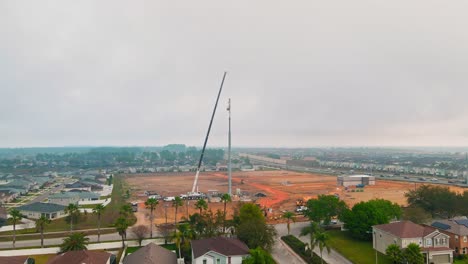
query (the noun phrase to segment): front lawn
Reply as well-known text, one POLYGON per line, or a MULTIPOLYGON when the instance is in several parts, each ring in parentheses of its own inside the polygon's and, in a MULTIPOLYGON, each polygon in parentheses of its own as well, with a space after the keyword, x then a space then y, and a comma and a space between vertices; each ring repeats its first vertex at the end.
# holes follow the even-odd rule
MULTIPOLYGON (((332 230, 327 232, 330 236, 330 246, 341 254, 348 259, 354 263, 365 264, 375 264, 375 251, 372 246, 372 241, 363 241, 354 239, 349 236, 348 232, 344 232, 339 230, 332 230)), ((378 263, 385 264, 392 264, 392 262, 384 255, 378 252, 378 263)))

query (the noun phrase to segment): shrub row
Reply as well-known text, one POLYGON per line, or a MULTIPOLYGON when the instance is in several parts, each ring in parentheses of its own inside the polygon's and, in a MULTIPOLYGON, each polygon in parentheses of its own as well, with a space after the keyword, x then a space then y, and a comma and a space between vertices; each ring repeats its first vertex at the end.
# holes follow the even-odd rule
MULTIPOLYGON (((305 243, 304 243, 296 237, 292 235, 288 235, 286 236, 282 236, 281 239, 297 254, 305 261, 310 264, 319 264, 321 263, 321 259, 320 258, 317 254, 313 253, 313 257, 311 257, 310 250, 305 250, 305 243)), ((325 260, 323 263, 326 263, 325 260)))

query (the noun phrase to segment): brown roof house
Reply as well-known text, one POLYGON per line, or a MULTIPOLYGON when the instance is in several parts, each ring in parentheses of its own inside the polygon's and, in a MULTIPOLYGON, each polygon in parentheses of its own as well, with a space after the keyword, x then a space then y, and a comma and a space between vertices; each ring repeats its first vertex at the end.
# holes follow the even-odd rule
POLYGON ((428 226, 419 225, 409 221, 403 221, 386 224, 373 226, 373 248, 384 254, 388 246, 392 244, 396 244, 401 248, 405 248, 412 243, 419 245, 427 263, 444 264, 452 263, 453 259, 453 250, 449 248, 449 236, 432 227, 428 226))
POLYGON ((98 251, 80 250, 82 251, 69 251, 55 256, 48 261, 47 264, 116 264, 116 257, 108 252, 98 251))
POLYGON ((452 219, 448 220, 442 220, 434 221, 430 226, 437 228, 442 232, 450 236, 449 247, 455 251, 455 254, 468 254, 468 219, 452 219))
POLYGON ((149 243, 149 244, 139 249, 133 253, 125 257, 123 261, 124 264, 177 264, 177 257, 175 253, 169 250, 157 245, 153 243, 149 243))
POLYGON ((192 264, 218 264, 222 263, 231 264, 241 264, 243 259, 249 256, 249 248, 241 241, 235 238, 215 237, 217 238, 210 238, 198 240, 194 240, 191 242, 192 252, 192 264))
POLYGON ((0 264, 33 264, 35 263, 34 259, 27 256, 1 256, 0 259, 0 264))

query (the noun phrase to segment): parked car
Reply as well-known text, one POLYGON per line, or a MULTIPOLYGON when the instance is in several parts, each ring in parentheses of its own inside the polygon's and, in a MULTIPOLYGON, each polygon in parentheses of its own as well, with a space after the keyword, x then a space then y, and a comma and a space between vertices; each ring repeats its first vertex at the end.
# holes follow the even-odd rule
POLYGON ((174 201, 175 199, 175 197, 171 196, 169 197, 164 197, 164 199, 163 200, 167 202, 168 201, 174 201))

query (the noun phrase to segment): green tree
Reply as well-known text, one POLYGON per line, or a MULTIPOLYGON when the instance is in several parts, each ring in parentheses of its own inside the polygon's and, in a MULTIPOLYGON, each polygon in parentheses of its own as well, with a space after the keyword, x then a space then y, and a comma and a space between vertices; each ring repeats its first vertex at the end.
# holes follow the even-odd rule
POLYGON ((241 264, 274 264, 276 263, 273 258, 270 254, 259 247, 255 248, 257 249, 251 249, 249 250, 250 256, 243 260, 241 264))
POLYGON ((300 236, 304 236, 309 235, 309 241, 311 257, 313 257, 313 249, 315 248, 316 242, 316 236, 320 231, 320 226, 315 222, 313 222, 311 221, 309 226, 304 227, 301 231, 300 234, 300 236))
POLYGON ((45 216, 46 215, 40 215, 42 216, 35 221, 36 225, 36 227, 40 233, 41 235, 41 248, 45 247, 44 246, 44 242, 43 244, 44 238, 44 231, 45 225, 52 223, 50 222, 52 221, 45 216))
POLYGON ((126 232, 129 226, 129 224, 126 218, 122 216, 118 218, 117 219, 115 223, 115 227, 121 237, 122 241, 122 248, 126 247, 124 242, 126 238, 126 232))
POLYGON ((79 213, 79 209, 77 204, 70 203, 65 209, 65 213, 69 214, 68 215, 68 217, 70 224, 70 231, 74 230, 73 229, 73 223, 74 219, 76 222, 78 219, 79 213))
POLYGON ((133 214, 133 210, 130 204, 125 204, 123 205, 122 205, 119 212, 120 216, 127 217, 128 217, 133 214))
POLYGON ((403 256, 402 255, 403 253, 401 249, 398 245, 394 244, 392 244, 388 246, 386 250, 386 254, 394 264, 399 263, 403 262, 402 261, 403 256))
POLYGON ((206 210, 208 209, 208 205, 207 202, 203 199, 201 199, 197 201, 194 205, 196 209, 200 210, 200 215, 202 214, 202 210, 206 210))
POLYGON ((408 264, 423 264, 424 262, 424 257, 419 246, 420 245, 418 245, 414 243, 410 243, 404 250, 403 253, 403 257, 408 264))
POLYGON ((328 234, 322 231, 318 231, 315 236, 314 247, 317 246, 319 247, 321 262, 323 264, 323 258, 322 253, 324 248, 326 249, 329 254, 330 252, 330 246, 329 244, 330 238, 328 234))
POLYGON ((402 219, 404 220, 408 220, 418 224, 422 224, 426 223, 431 222, 432 218, 431 214, 423 209, 417 206, 411 206, 402 209, 402 219))
POLYGON ((97 204, 93 209, 93 214, 94 212, 97 216, 98 220, 98 244, 100 241, 100 237, 101 231, 100 233, 101 221, 101 216, 105 208, 102 204, 97 204))
POLYGON ((290 221, 296 222, 295 221, 295 214, 293 212, 287 211, 283 213, 282 217, 286 219, 287 219, 287 224, 288 236, 290 233, 290 221))
POLYGON ((260 247, 266 251, 270 251, 274 243, 276 234, 276 230, 271 226, 267 224, 263 214, 258 206, 251 203, 247 203, 241 206, 239 214, 239 223, 236 229, 237 235, 240 240, 247 244, 248 248, 255 248, 260 247))
POLYGON ((75 251, 82 250, 86 250, 89 243, 89 238, 83 233, 71 233, 68 237, 64 238, 62 243, 60 246, 60 252, 75 251))
POLYGON ((8 220, 13 226, 13 248, 15 248, 16 236, 16 225, 22 220, 23 216, 20 212, 20 211, 15 208, 13 208, 9 210, 10 219, 9 217, 8 220))
POLYGON ((178 208, 181 206, 183 206, 183 202, 181 198, 178 196, 176 196, 172 203, 172 206, 175 207, 175 220, 174 218, 176 229, 177 227, 177 218, 178 208))
POLYGON ((446 218, 452 218, 458 214, 463 214, 463 196, 451 191, 448 187, 428 185, 420 185, 417 189, 411 190, 404 194, 407 198, 409 206, 417 206, 421 208, 430 213, 433 217, 438 216, 446 218))
POLYGON ((227 204, 228 202, 232 202, 231 196, 227 193, 226 193, 221 196, 221 201, 222 201, 224 205, 223 218, 223 233, 225 233, 226 227, 226 216, 227 209, 226 211, 227 204))
POLYGON ((149 209, 150 209, 150 238, 154 237, 153 236, 154 215, 154 212, 156 208, 159 203, 159 201, 154 198, 149 198, 145 203, 146 208, 149 209))
POLYGON ((337 197, 333 195, 319 195, 317 199, 311 199, 307 201, 307 209, 306 214, 310 220, 316 222, 325 224, 329 224, 332 218, 336 216, 340 217, 343 212, 348 208, 344 201, 341 200, 337 197))
POLYGON ((386 224, 392 219, 399 219, 401 215, 401 209, 399 205, 383 199, 375 199, 365 202, 361 202, 353 206, 352 210, 347 210, 342 214, 342 219, 345 223, 345 227, 349 230, 350 234, 355 238, 363 240, 372 240, 372 235, 370 231, 373 225, 386 224))

